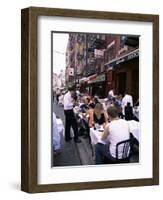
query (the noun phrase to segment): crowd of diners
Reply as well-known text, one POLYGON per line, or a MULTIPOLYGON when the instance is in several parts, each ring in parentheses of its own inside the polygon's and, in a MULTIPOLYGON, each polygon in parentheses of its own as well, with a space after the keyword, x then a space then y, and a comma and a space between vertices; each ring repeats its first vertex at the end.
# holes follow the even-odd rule
MULTIPOLYGON (((115 158, 116 145, 118 142, 126 140, 130 138, 130 134, 128 125, 127 120, 138 120, 133 114, 133 103, 132 96, 126 92, 123 97, 121 94, 115 95, 113 89, 109 91, 108 95, 105 99, 101 100, 96 96, 91 96, 88 92, 80 93, 78 89, 74 89, 73 87, 69 87, 67 92, 63 94, 64 93, 57 93, 56 96, 57 103, 64 107, 65 121, 65 141, 68 142, 72 139, 70 132, 71 127, 74 133, 74 142, 81 143, 80 136, 90 139, 90 131, 92 128, 95 129, 99 126, 102 126, 104 131, 102 135, 101 140, 106 143, 97 143, 95 147, 95 160, 96 164, 103 164, 103 158, 106 157, 111 160, 114 160, 115 158)), ((121 150, 118 154, 122 154, 121 150)))

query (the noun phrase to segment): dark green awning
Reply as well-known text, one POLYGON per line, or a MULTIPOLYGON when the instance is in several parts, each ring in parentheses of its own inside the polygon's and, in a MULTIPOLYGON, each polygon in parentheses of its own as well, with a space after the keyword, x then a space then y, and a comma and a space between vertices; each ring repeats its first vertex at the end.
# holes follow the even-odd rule
POLYGON ((106 64, 108 67, 108 68, 112 68, 111 69, 115 66, 121 63, 123 63, 132 59, 139 57, 139 49, 137 49, 124 55, 118 58, 117 58, 110 62, 106 64))
POLYGON ((101 74, 99 75, 93 80, 89 82, 90 84, 94 83, 103 82, 106 80, 105 74, 101 74))

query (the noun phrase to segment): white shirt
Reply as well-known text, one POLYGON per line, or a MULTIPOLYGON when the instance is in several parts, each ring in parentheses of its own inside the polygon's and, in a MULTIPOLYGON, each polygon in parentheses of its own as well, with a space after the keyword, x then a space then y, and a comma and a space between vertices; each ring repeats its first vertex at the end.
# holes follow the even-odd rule
POLYGON ((80 93, 78 89, 76 92, 76 93, 79 98, 80 93))
POLYGON ((113 90, 110 90, 108 94, 112 97, 114 97, 114 93, 113 90))
POLYGON ((124 115, 124 111, 126 105, 127 106, 128 101, 129 102, 131 107, 133 107, 133 99, 131 95, 126 94, 123 98, 122 101, 122 111, 124 115))
POLYGON ((63 102, 64 104, 64 110, 69 110, 73 109, 73 99, 72 99, 70 91, 68 91, 64 96, 63 102))
POLYGON ((58 91, 57 89, 56 94, 59 95, 60 93, 59 89, 58 91))
MULTIPOLYGON (((107 139, 110 143, 110 153, 115 159, 116 155, 116 144, 122 141, 126 140, 130 138, 130 133, 128 123, 126 120, 122 119, 118 119, 118 120, 111 121, 108 126, 109 128, 109 134, 107 139)), ((123 149, 123 145, 121 146, 119 146, 118 151, 118 158, 121 158, 122 157, 123 149)))

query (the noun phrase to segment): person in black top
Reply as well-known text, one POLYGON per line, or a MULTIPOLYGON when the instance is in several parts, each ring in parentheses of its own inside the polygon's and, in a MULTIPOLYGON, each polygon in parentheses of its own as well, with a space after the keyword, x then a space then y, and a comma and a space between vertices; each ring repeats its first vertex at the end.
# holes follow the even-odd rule
POLYGON ((125 106, 125 120, 132 120, 133 118, 133 109, 128 101, 127 106, 125 106))
POLYGON ((90 115, 89 124, 90 127, 92 127, 96 124, 101 125, 105 125, 105 124, 108 120, 107 114, 104 112, 103 105, 101 103, 97 103, 94 109, 90 115))
POLYGON ((84 99, 84 102, 81 106, 80 104, 80 109, 82 113, 87 113, 85 112, 89 109, 89 105, 90 99, 88 97, 84 99))
POLYGON ((93 114, 94 120, 95 125, 96 123, 100 125, 101 125, 106 122, 105 119, 104 113, 101 113, 100 117, 98 118, 96 114, 95 113, 93 114))

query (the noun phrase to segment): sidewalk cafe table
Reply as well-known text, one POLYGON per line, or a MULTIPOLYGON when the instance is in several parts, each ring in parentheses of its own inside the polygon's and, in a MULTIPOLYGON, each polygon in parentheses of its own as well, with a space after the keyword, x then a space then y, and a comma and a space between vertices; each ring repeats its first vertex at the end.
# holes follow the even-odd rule
POLYGON ((62 120, 58 118, 56 118, 56 122, 54 119, 53 124, 53 146, 54 150, 59 150, 61 147, 61 141, 60 143, 61 139, 61 134, 65 133, 64 132, 64 128, 62 120))
POLYGON ((102 140, 101 139, 101 138, 103 134, 103 130, 101 129, 97 129, 95 130, 94 128, 90 128, 90 133, 91 143, 92 145, 96 145, 98 143, 106 144, 107 143, 102 140))
POLYGON ((133 110, 133 114, 139 121, 139 107, 134 107, 133 110))
MULTIPOLYGON (((92 145, 96 145, 97 143, 101 143, 105 144, 107 143, 101 140, 101 139, 103 132, 103 130, 101 129, 97 129, 95 130, 94 128, 90 128, 90 133, 91 143, 92 145)), ((136 120, 130 120, 132 121, 128 121, 128 122, 130 133, 134 134, 133 135, 137 140, 139 142, 140 137, 139 139, 140 122, 134 121, 136 120)))
POLYGON ((57 125, 57 128, 59 133, 61 134, 64 130, 64 126, 62 120, 59 118, 56 119, 57 123, 56 121, 57 125))
POLYGON ((130 132, 131 134, 132 132, 132 135, 137 139, 138 143, 140 139, 140 132, 139 134, 140 130, 140 122, 138 122, 134 120, 129 120, 131 121, 128 121, 130 132))

